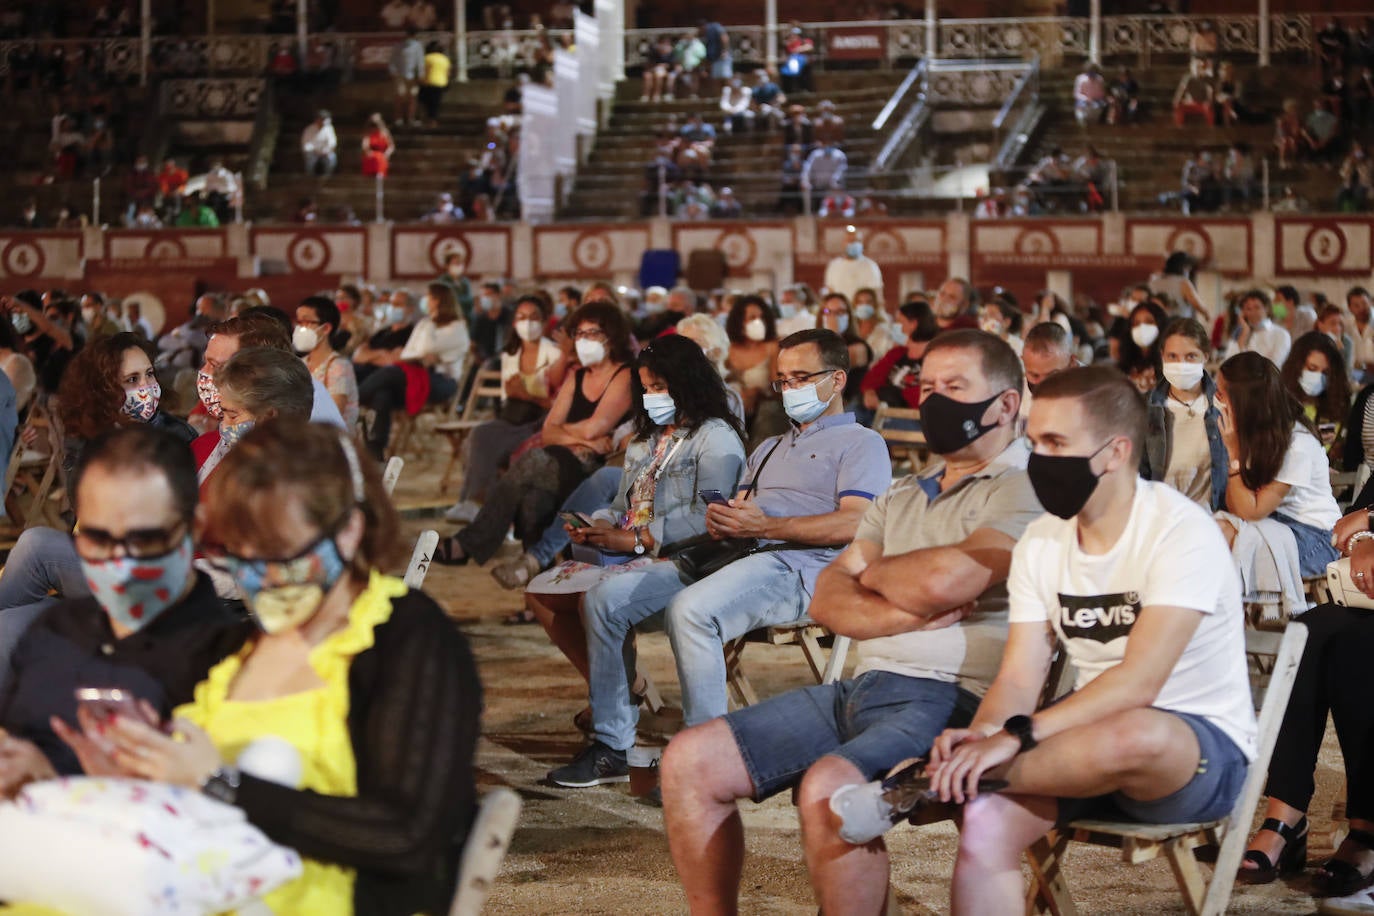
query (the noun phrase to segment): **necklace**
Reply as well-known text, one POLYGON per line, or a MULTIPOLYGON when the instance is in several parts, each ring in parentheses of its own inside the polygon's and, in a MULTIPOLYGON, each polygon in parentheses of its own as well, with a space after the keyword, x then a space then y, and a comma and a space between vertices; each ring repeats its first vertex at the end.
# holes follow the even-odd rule
POLYGON ((1170 398, 1177 402, 1185 408, 1190 419, 1196 417, 1196 413, 1194 409, 1194 405, 1201 395, 1191 401, 1186 401, 1176 395, 1171 386, 1169 393, 1170 398))

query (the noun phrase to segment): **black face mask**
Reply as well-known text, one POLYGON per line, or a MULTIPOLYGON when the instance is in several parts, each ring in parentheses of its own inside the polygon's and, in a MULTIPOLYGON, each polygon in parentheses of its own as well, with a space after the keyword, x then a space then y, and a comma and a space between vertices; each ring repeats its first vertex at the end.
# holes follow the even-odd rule
POLYGON ((998 424, 984 425, 981 421, 987 410, 1004 392, 1000 392, 986 400, 974 403, 961 402, 939 393, 932 393, 923 398, 920 406, 922 429, 931 452, 942 455, 958 451, 998 426, 998 424))
POLYGON ((1089 456, 1055 456, 1032 453, 1029 457, 1026 470, 1035 493, 1042 507, 1051 514, 1066 520, 1074 517, 1080 512, 1095 491, 1101 476, 1092 471, 1091 460, 1111 443, 1111 439, 1089 456))

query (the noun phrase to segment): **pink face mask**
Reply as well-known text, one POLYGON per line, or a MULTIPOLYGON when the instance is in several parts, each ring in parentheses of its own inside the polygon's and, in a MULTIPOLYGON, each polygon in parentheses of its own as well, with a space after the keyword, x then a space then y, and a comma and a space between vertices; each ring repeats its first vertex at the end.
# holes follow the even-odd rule
POLYGON ((220 395, 211 375, 202 371, 197 374, 197 390, 199 399, 209 415, 213 418, 218 419, 222 416, 222 410, 220 404, 220 395))

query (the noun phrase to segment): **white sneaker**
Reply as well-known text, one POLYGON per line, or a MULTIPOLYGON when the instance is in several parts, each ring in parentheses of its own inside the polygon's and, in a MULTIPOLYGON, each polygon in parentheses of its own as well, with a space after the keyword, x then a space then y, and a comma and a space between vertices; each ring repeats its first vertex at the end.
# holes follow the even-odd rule
POLYGON ((1321 901, 1318 910, 1319 914, 1338 914, 1342 916, 1349 914, 1369 914, 1374 913, 1374 893, 1366 888, 1348 896, 1336 898, 1327 898, 1321 901))
POLYGON ((481 510, 481 506, 473 501, 465 500, 457 503, 444 513, 444 519, 449 522, 456 523, 469 523, 473 521, 481 510))

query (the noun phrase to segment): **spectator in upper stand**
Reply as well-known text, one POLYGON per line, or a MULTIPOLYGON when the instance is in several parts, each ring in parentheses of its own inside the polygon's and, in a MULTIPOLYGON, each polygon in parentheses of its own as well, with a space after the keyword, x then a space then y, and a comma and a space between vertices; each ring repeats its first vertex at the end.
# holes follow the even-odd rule
POLYGON ((754 75, 755 84, 752 88, 751 100, 755 117, 754 122, 757 127, 766 124, 769 128, 776 127, 784 118, 783 107, 786 103, 786 97, 776 83, 772 71, 765 68, 759 68, 754 75))
POLYGON ((688 117, 687 121, 679 131, 679 136, 686 141, 693 144, 702 143, 714 143, 717 135, 714 127, 705 121, 699 112, 692 112, 688 117))
POLYGON ((1352 141, 1349 151, 1340 168, 1341 186, 1335 201, 1335 210, 1343 212, 1360 212, 1367 208, 1374 183, 1374 163, 1369 158, 1363 145, 1357 141, 1352 141))
POLYGON ((725 187, 720 190, 715 201, 710 208, 710 217, 714 219, 734 219, 742 216, 742 206, 730 187, 725 187))
POLYGON ((416 36, 417 29, 408 23, 405 30, 406 38, 393 49, 388 69, 394 83, 393 121, 399 126, 407 123, 411 126, 418 126, 417 103, 421 79, 424 73, 424 48, 416 36))
POLYGON ((1108 189, 1109 168, 1094 145, 1086 144, 1082 155, 1072 164, 1072 177, 1080 186, 1083 197, 1079 208, 1086 212, 1099 212, 1104 209, 1106 201, 1104 195, 1108 189))
MULTIPOLYGON (((703 22, 700 25, 701 38, 705 48, 705 62, 710 68, 710 78, 717 86, 733 78, 733 56, 731 51, 729 32, 717 21, 703 22)), ((708 90, 715 89, 712 85, 708 90)))
POLYGON ((747 87, 743 86, 741 78, 735 75, 723 86, 719 107, 723 115, 722 126, 726 133, 741 133, 752 128, 754 114, 751 108, 752 91, 747 87))
POLYGON ((146 203, 139 206, 133 216, 133 220, 127 223, 129 228, 144 229, 154 229, 163 228, 164 224, 157 214, 152 204, 146 203))
POLYGON ((834 103, 827 99, 820 102, 817 107, 817 117, 814 122, 814 134, 816 142, 821 144, 838 145, 843 143, 845 139, 845 124, 844 119, 836 114, 834 103))
MULTIPOLYGON (((1030 213, 1037 214, 1060 208, 1058 199, 1069 180, 1071 164, 1066 153, 1058 146, 1053 146, 1032 168, 1025 178, 1023 186, 1031 198, 1030 213)), ((1012 215, 1025 215, 1014 211, 1012 215)))
MULTIPOLYGON (((1367 59, 1371 62, 1362 67, 1355 81, 1350 88, 1351 111, 1353 126, 1357 129, 1368 129, 1374 126, 1374 54, 1367 59)), ((1374 33, 1374 26, 1370 30, 1374 33)))
POLYGON ((453 196, 446 191, 438 195, 435 205, 420 218, 422 222, 433 224, 450 224, 462 221, 465 217, 463 210, 454 203, 453 196))
POLYGON ((368 120, 368 132, 362 141, 363 155, 361 165, 361 172, 364 177, 385 177, 389 172, 389 161, 395 150, 395 142, 380 113, 373 113, 368 120))
POLYGON ((831 191, 843 188, 847 163, 847 156, 839 147, 829 144, 821 144, 807 158, 802 170, 801 183, 803 191, 811 196, 813 210, 817 208, 822 198, 831 191))
POLYGON ((799 91, 814 92, 814 85, 811 58, 815 51, 814 41, 803 32, 800 22, 793 20, 784 46, 786 55, 781 70, 784 91, 790 93, 799 91))
POLYGON ((1099 123, 1104 120, 1108 107, 1108 94, 1106 84, 1096 63, 1089 62, 1075 79, 1073 90, 1075 116, 1080 126, 1084 126, 1090 122, 1099 123))
POLYGON ((785 147, 799 146, 805 155, 815 143, 814 125, 806 115, 805 106, 798 104, 792 104, 788 110, 788 115, 783 124, 783 143, 785 147))
POLYGON ((658 39, 650 43, 643 72, 643 87, 640 101, 659 102, 664 98, 665 91, 671 98, 672 82, 675 72, 673 61, 673 44, 667 35, 661 35, 658 39))
POLYGON ((786 147, 780 175, 780 190, 777 208, 780 212, 800 213, 803 208, 801 201, 801 176, 806 161, 802 145, 794 144, 786 147))
POLYGON ((1279 213, 1303 213, 1308 211, 1308 203, 1297 194, 1293 186, 1287 184, 1282 190, 1280 198, 1271 205, 1271 211, 1279 213))
POLYGON ((1190 38, 1189 47, 1193 65, 1197 66, 1202 73, 1209 77, 1214 76, 1219 48, 1219 36, 1214 24, 1209 20, 1203 20, 1190 38))
POLYGON ((337 167, 338 159, 337 155, 338 141, 330 114, 327 110, 320 110, 314 120, 304 128, 301 137, 301 145, 306 175, 326 177, 331 176, 337 167))
POLYGON ((472 284, 466 276, 466 256, 459 251, 451 251, 445 256, 443 272, 433 281, 448 287, 453 291, 465 321, 471 322, 473 309, 473 297, 472 284))
POLYGON ((1313 109, 1304 121, 1301 136, 1301 148, 1315 160, 1328 161, 1334 157, 1340 133, 1340 123, 1326 99, 1318 98, 1313 101, 1313 109))
POLYGON ((214 209, 202 198, 201 193, 197 191, 185 198, 184 205, 176 219, 175 225, 179 227, 212 228, 220 225, 220 221, 214 209))
POLYGON ((1116 79, 1111 84, 1107 119, 1109 124, 1126 124, 1135 122, 1139 115, 1139 83, 1125 66, 1119 69, 1116 79))
POLYGON ((1259 290, 1252 290, 1242 295, 1240 306, 1242 319, 1237 338, 1229 344, 1226 353, 1226 357, 1245 352, 1254 352, 1266 357, 1277 367, 1282 366, 1291 349, 1292 341, 1287 331, 1272 321, 1272 306, 1267 295, 1259 290))
POLYGON ((179 166, 174 158, 168 157, 156 175, 160 198, 158 202, 165 213, 174 213, 179 212, 181 205, 181 198, 190 175, 187 171, 179 166))
POLYGON ((1194 59, 1189 70, 1181 78, 1173 98, 1173 113, 1175 126, 1182 127, 1188 115, 1202 115, 1209 125, 1215 126, 1216 114, 1213 102, 1213 86, 1199 59, 1194 59))
POLYGON ((57 116, 50 148, 53 155, 56 176, 60 181, 79 177, 87 160, 87 138, 78 128, 74 119, 63 116, 57 116))
MULTIPOLYGON (((449 83, 452 62, 444 52, 442 44, 437 41, 430 41, 426 48, 423 63, 423 74, 419 94, 419 100, 424 106, 429 126, 434 127, 438 126, 438 113, 444 92, 449 83)), ((423 5, 426 0, 420 0, 423 5)))
POLYGON ((815 214, 820 218, 852 218, 855 214, 857 205, 853 196, 843 191, 837 191, 825 196, 821 201, 815 214))
POLYGON ((1350 50, 1350 40, 1348 34, 1337 18, 1332 17, 1316 35, 1315 40, 1321 73, 1321 79, 1325 80, 1333 73, 1341 73, 1345 71, 1350 50))
POLYGON ((706 47, 696 32, 687 32, 679 39, 674 48, 673 57, 675 68, 675 79, 681 86, 670 86, 665 99, 670 101, 675 93, 682 95, 684 90, 693 100, 697 97, 699 81, 698 69, 706 59, 706 47))
POLYGON ((1280 169, 1287 169, 1290 163, 1295 162, 1299 154, 1303 130, 1303 126, 1299 113, 1297 99, 1284 99, 1282 110, 1275 123, 1275 146, 1278 156, 1280 169))
POLYGON ((1210 153, 1199 148, 1185 163, 1182 172, 1180 197, 1183 214, 1188 215, 1215 209, 1216 188, 1217 180, 1210 153))
POLYGON ((1253 199, 1259 195, 1258 172, 1253 153, 1248 143, 1236 140, 1228 149, 1223 166, 1223 198, 1225 206, 1230 210, 1236 197, 1243 200, 1245 208, 1249 209, 1253 199))
POLYGON ((125 179, 125 191, 128 202, 125 218, 126 223, 132 222, 134 216, 141 206, 151 207, 155 202, 158 191, 157 179, 151 170, 146 156, 140 155, 135 158, 133 167, 125 179))
POLYGON ((204 177, 203 192, 206 203, 213 208, 220 223, 229 223, 233 208, 241 201, 241 190, 237 176, 226 167, 222 159, 216 158, 211 160, 210 167, 204 177))
POLYGON ((43 229, 45 224, 40 214, 37 203, 34 199, 30 198, 25 204, 18 220, 15 224, 16 228, 27 229, 43 229))
POLYGON ((846 232, 846 244, 843 254, 831 259, 825 270, 824 283, 829 292, 842 294, 850 303, 860 289, 868 289, 875 293, 880 302, 883 298, 883 277, 879 265, 864 254, 863 237, 852 225, 846 232))
POLYGON ((410 15, 410 0, 389 0, 378 13, 386 31, 402 31, 405 27, 410 15))
POLYGON ((1233 126, 1239 121, 1249 119, 1250 113, 1243 103, 1243 83, 1235 74, 1234 65, 1229 61, 1225 61, 1220 64, 1215 85, 1214 98, 1216 109, 1216 121, 1228 126, 1233 126))
POLYGON ((431 0, 415 0, 410 9, 407 23, 420 32, 425 32, 433 30, 439 21, 437 11, 431 0))

